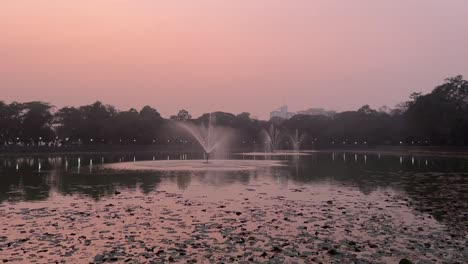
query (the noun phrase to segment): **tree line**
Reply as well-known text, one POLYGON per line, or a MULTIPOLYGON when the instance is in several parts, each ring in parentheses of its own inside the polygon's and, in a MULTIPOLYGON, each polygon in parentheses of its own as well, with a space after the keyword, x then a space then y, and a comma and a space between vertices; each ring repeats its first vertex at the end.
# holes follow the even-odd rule
MULTIPOLYGON (((248 146, 258 144, 262 141, 261 131, 273 126, 283 131, 299 131, 304 137, 303 147, 324 147, 336 145, 434 145, 447 146, 451 145, 462 146, 468 145, 468 83, 461 75, 447 79, 428 94, 412 93, 409 100, 398 105, 393 110, 385 107, 376 110, 366 105, 354 111, 340 112, 331 117, 325 116, 298 115, 286 120, 275 118, 267 121, 252 118, 249 113, 234 114, 222 112, 213 112, 217 125, 230 127, 237 131, 238 136, 235 143, 248 146)), ((194 119, 187 110, 182 110, 168 119, 163 118, 157 110, 149 106, 145 106, 141 110, 131 109, 127 111, 119 111, 113 106, 97 102, 85 106, 56 109, 49 103, 37 101, 21 103, 15 102, 8 104, 0 101, 0 146, 18 145, 27 146, 48 145, 53 146, 103 144, 113 145, 117 144, 160 145, 185 144, 195 142, 188 134, 175 128, 174 121, 180 122, 207 123, 210 115, 206 114, 194 119)))

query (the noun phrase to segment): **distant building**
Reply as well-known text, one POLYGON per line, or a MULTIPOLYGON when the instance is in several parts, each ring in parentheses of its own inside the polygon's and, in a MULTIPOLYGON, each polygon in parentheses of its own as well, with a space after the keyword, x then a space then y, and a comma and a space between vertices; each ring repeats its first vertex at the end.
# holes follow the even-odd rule
POLYGON ((296 113, 288 111, 288 106, 286 105, 283 106, 271 112, 270 113, 270 118, 277 117, 283 118, 284 119, 288 119, 294 116, 296 113))
POLYGON ((322 108, 311 108, 303 111, 299 111, 297 114, 308 115, 315 115, 332 117, 337 113, 334 111, 328 111, 322 108))
POLYGON ((310 108, 306 110, 302 111, 294 112, 290 112, 288 111, 288 107, 289 106, 285 105, 271 112, 270 113, 270 119, 274 117, 278 117, 284 119, 288 119, 298 114, 316 116, 323 116, 332 117, 337 113, 334 111, 328 111, 323 108, 310 108))

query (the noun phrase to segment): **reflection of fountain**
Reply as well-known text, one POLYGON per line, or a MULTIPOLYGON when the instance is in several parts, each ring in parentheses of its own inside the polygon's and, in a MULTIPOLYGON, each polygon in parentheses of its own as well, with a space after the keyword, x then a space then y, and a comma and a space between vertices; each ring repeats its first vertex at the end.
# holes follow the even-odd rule
POLYGON ((216 151, 222 151, 222 148, 226 146, 228 140, 231 133, 227 128, 219 127, 215 126, 215 116, 210 112, 209 117, 208 124, 201 123, 201 125, 197 126, 193 124, 185 122, 176 123, 181 127, 190 133, 198 142, 202 147, 204 151, 204 156, 207 163, 210 156, 216 151))
POLYGON ((294 136, 290 134, 288 135, 292 145, 294 153, 298 153, 300 150, 301 145, 304 140, 305 137, 304 134, 300 134, 298 130, 296 128, 294 136))
POLYGON ((273 123, 268 130, 263 129, 261 133, 264 138, 265 146, 265 152, 271 153, 276 152, 279 148, 280 142, 282 138, 282 136, 280 130, 274 127, 273 123))

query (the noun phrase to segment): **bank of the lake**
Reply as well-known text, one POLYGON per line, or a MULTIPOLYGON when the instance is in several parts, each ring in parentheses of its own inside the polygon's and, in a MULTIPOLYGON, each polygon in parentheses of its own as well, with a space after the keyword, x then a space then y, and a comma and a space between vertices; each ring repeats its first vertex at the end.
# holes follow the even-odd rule
MULTIPOLYGON (((25 156, 46 156, 50 155, 59 156, 90 155, 119 153, 128 154, 161 153, 201 153, 202 151, 198 145, 195 144, 188 147, 186 145, 182 146, 172 145, 95 145, 75 146, 53 147, 0 147, 0 157, 25 156)), ((449 157, 468 158, 468 147, 427 146, 390 146, 386 145, 372 146, 364 146, 346 145, 348 146, 324 147, 302 150, 304 152, 313 152, 317 151, 324 152, 329 152, 368 153, 391 155, 412 155, 442 157, 449 157)), ((262 152, 262 145, 256 145, 248 148, 239 147, 228 149, 233 153, 245 153, 254 151, 258 153, 262 152)))

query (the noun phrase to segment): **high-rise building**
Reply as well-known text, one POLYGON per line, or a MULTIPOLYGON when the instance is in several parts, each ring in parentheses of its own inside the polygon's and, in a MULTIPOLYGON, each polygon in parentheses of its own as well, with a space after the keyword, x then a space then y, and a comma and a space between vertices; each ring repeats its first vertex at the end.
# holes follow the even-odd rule
POLYGON ((288 119, 295 115, 296 113, 288 111, 288 107, 289 106, 285 105, 271 112, 270 113, 270 118, 277 117, 283 118, 284 119, 288 119))

